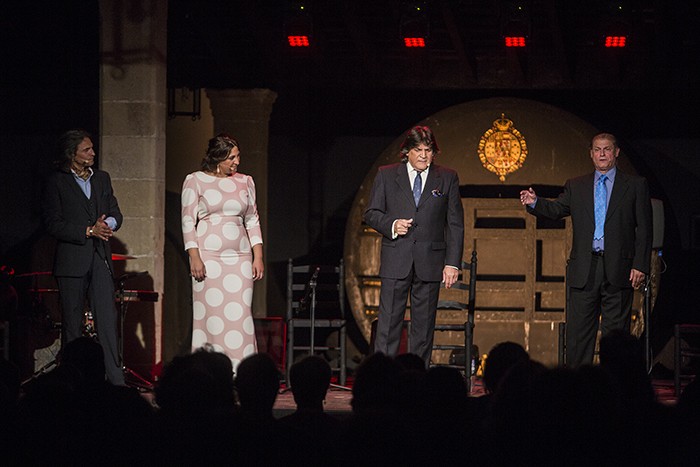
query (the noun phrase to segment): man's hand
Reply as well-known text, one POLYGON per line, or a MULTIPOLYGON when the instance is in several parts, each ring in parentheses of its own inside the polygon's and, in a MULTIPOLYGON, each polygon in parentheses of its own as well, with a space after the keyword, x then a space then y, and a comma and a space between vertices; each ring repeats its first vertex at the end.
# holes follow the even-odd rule
POLYGON ((109 238, 113 236, 113 232, 111 228, 107 225, 105 221, 106 215, 103 214, 96 222, 94 226, 91 228, 92 230, 91 236, 93 236, 105 241, 109 240, 109 238))
POLYGON ((443 270, 442 279, 445 285, 445 288, 449 289, 452 285, 456 283, 459 275, 459 271, 453 267, 445 266, 443 270))
POLYGON ((412 225, 413 219, 397 219, 395 222, 394 227, 396 235, 402 236, 407 234, 408 231, 412 225))
POLYGON ((635 269, 631 269, 629 280, 630 280, 631 284, 634 289, 638 289, 644 282, 645 278, 645 273, 635 269))
POLYGON ((537 198, 536 194, 532 188, 531 187, 527 190, 522 190, 520 193, 520 200, 522 204, 526 206, 531 204, 535 202, 537 198))

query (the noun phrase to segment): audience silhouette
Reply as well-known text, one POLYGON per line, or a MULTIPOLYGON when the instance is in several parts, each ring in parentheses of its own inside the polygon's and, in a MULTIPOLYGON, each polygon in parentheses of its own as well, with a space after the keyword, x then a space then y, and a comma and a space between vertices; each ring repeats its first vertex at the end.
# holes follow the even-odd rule
POLYGON ((260 353, 244 358, 238 367, 235 381, 240 407, 235 422, 236 429, 235 442, 237 449, 235 465, 279 465, 283 464, 298 465, 319 465, 320 459, 312 441, 295 428, 284 425, 273 416, 273 407, 279 390, 280 380, 280 373, 273 359, 267 354, 260 353))
POLYGON ((600 367, 609 374, 615 386, 618 397, 617 404, 621 412, 622 424, 619 428, 629 436, 626 448, 625 459, 634 462, 638 465, 659 465, 666 462, 672 440, 670 430, 658 429, 671 424, 672 410, 658 402, 646 366, 643 343, 627 332, 616 330, 604 335, 600 341, 600 367))
POLYGON ((352 416, 344 423, 343 445, 340 464, 349 466, 366 465, 404 465, 415 459, 414 454, 424 452, 419 445, 420 438, 416 430, 415 407, 406 407, 409 403, 419 401, 418 392, 421 388, 415 379, 401 377, 405 371, 394 359, 381 353, 374 353, 367 357, 357 368, 352 393, 352 416))
POLYGON ((507 341, 498 344, 491 349, 487 356, 486 363, 483 375, 483 382, 487 396, 493 394, 496 390, 501 380, 510 368, 516 364, 527 361, 529 358, 527 351, 519 344, 507 341))
POLYGON ((319 356, 308 356, 291 365, 289 376, 291 389, 297 408, 294 413, 280 418, 280 422, 285 426, 298 431, 300 435, 314 446, 319 457, 320 465, 331 463, 337 454, 341 439, 341 423, 338 417, 328 414, 324 412, 324 403, 331 380, 331 368, 328 362, 319 356))
POLYGON ((700 443, 700 403, 700 380, 696 378, 685 387, 678 400, 675 410, 673 424, 673 428, 669 434, 673 441, 671 444, 672 460, 665 462, 669 465, 691 465, 697 458, 696 450, 700 443))
POLYGON ((491 414, 491 410, 494 394, 504 376, 512 366, 529 360, 529 356, 526 350, 519 344, 509 341, 505 341, 494 346, 488 353, 483 371, 483 377, 484 395, 480 397, 470 398, 468 400, 469 413, 475 429, 480 430, 481 426, 484 422, 491 414))
POLYGON ((409 353, 392 358, 377 352, 365 358, 355 371, 350 414, 325 413, 324 404, 330 387, 331 369, 325 358, 308 355, 291 366, 289 382, 297 408, 294 413, 276 420, 273 409, 279 390, 280 372, 268 354, 256 354, 243 359, 234 376, 230 358, 207 347, 176 358, 166 365, 152 401, 134 388, 112 386, 106 379, 101 346, 91 338, 80 338, 66 345, 56 368, 20 386, 18 369, 7 361, 0 362, 0 408, 3 458, 7 465, 89 464, 110 465, 287 465, 314 466, 409 465, 693 465, 700 436, 700 383, 696 380, 687 385, 675 407, 658 402, 648 374, 640 341, 625 332, 612 332, 600 340, 600 365, 550 369, 531 359, 523 347, 512 342, 499 343, 489 352, 484 371, 484 397, 469 397, 464 376, 456 369, 438 366, 426 370, 421 359, 409 353))
POLYGON ((13 453, 17 444, 17 435, 16 431, 18 403, 20 397, 21 387, 20 370, 13 362, 0 358, 0 452, 9 453, 13 453))
POLYGON ((203 347, 190 354, 176 357, 165 367, 155 392, 158 407, 156 441, 157 458, 159 463, 181 465, 215 465, 231 462, 239 453, 239 447, 233 443, 237 438, 236 416, 237 408, 235 397, 233 368, 229 358, 209 347, 203 347))
POLYGON ((11 465, 40 465, 97 463, 103 465, 122 465, 141 462, 141 454, 148 452, 148 438, 153 431, 153 407, 135 389, 122 386, 112 386, 106 379, 102 347, 90 337, 81 337, 66 344, 62 350, 61 360, 55 369, 25 384, 22 397, 18 403, 15 429, 16 439, 11 457, 11 465))

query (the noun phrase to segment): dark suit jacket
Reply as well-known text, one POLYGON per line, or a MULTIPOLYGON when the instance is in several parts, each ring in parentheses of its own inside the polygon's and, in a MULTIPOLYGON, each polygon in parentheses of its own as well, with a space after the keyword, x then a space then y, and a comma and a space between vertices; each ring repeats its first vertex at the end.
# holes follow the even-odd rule
POLYGON ((380 277, 400 279, 407 277, 413 265, 418 277, 425 281, 441 281, 444 265, 450 265, 460 268, 462 259, 464 235, 463 212, 459 190, 458 174, 453 170, 431 164, 421 198, 417 207, 414 201, 407 171, 407 163, 398 163, 379 168, 364 217, 366 223, 383 235, 382 243, 380 277), (413 224, 406 235, 392 239, 391 229, 394 219, 413 219, 413 224))
POLYGON ((56 238, 58 242, 55 253, 53 274, 57 277, 80 277, 88 273, 95 251, 105 258, 113 272, 110 243, 94 238, 85 238, 86 227, 93 225, 98 217, 104 214, 115 219, 117 223, 116 230, 121 226, 123 218, 113 191, 109 173, 95 169, 91 181, 92 199, 88 200, 76 182, 72 173, 57 171, 50 176, 47 184, 43 206, 45 223, 49 234, 56 238))
MULTIPOLYGON (((607 278, 616 287, 630 287, 629 277, 632 267, 647 274, 650 270, 652 235, 652 212, 648 184, 644 178, 623 173, 618 167, 605 219, 605 250, 604 261, 607 278)), ((591 260, 592 241, 595 228, 594 209, 594 173, 567 180, 564 192, 555 200, 538 198, 534 209, 528 207, 528 212, 540 214, 553 219, 557 219, 570 215, 573 223, 573 242, 567 272, 569 286, 579 288, 584 287, 587 281, 591 260)))

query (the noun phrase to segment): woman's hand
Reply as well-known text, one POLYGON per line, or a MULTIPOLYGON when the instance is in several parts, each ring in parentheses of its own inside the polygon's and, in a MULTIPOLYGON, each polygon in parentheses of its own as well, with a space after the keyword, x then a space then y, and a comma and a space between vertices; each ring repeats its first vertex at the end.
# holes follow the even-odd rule
POLYGON ((188 250, 189 255, 190 259, 190 274, 195 280, 199 282, 203 281, 206 277, 206 269, 204 264, 199 254, 199 250, 197 248, 193 248, 188 250))
POLYGON ((253 279, 258 280, 262 279, 264 274, 264 266, 262 250, 262 244, 257 244, 253 246, 253 261, 252 265, 253 279))
POLYGON ((259 280, 263 278, 264 272, 264 265, 262 260, 257 258, 253 260, 253 279, 255 280, 259 280))

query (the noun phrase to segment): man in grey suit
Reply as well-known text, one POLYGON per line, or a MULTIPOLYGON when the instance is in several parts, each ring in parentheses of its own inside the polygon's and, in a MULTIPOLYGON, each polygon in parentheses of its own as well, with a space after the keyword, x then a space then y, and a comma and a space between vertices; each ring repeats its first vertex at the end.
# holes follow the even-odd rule
POLYGON ((633 290, 641 286, 650 270, 652 235, 652 212, 648 184, 644 178, 624 173, 616 168, 620 150, 615 137, 607 132, 593 137, 589 153, 596 171, 567 181, 563 193, 555 200, 539 199, 531 188, 520 192, 521 201, 529 213, 555 219, 571 216, 573 224, 573 242, 567 269, 567 282, 568 292, 566 336, 566 365, 572 367, 593 363, 594 350, 599 321, 603 336, 618 328, 629 332, 633 290))
POLYGON ((113 191, 109 174, 93 168, 95 154, 90 135, 82 130, 70 130, 59 138, 59 157, 56 162, 57 170, 50 177, 47 184, 43 206, 47 232, 57 239, 53 273, 58 285, 62 309, 62 340, 65 344, 81 336, 85 301, 87 296, 95 322, 99 341, 103 349, 106 375, 112 384, 124 385, 124 376, 119 364, 117 318, 114 294, 113 269, 109 240, 121 225, 123 218, 113 191))
POLYGON ((408 351, 422 357, 427 366, 430 360, 439 291, 441 280, 448 289, 458 278, 463 252, 464 221, 457 173, 453 170, 433 164, 433 160, 440 152, 432 131, 426 126, 418 126, 409 130, 400 150, 401 163, 380 167, 374 183, 364 219, 367 224, 382 234, 381 264, 380 269, 381 285, 379 311, 374 350, 393 357, 398 353, 409 289, 411 322, 408 351))

